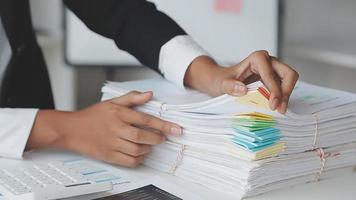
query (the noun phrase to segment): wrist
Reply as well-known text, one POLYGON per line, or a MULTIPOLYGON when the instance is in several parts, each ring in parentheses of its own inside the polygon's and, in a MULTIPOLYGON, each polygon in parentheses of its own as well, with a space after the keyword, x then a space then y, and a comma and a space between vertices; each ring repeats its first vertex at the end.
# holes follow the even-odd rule
POLYGON ((66 120, 70 112, 66 112, 50 110, 40 110, 37 114, 26 148, 27 150, 46 148, 62 148, 67 149, 66 140, 67 136, 65 132, 66 131, 62 131, 62 127, 66 124, 66 120))
POLYGON ((184 81, 185 85, 186 85, 192 88, 208 94, 214 96, 219 95, 220 92, 218 86, 220 85, 218 77, 220 77, 224 70, 224 68, 220 66, 211 58, 207 56, 200 56, 193 60, 193 61, 188 68, 186 73, 185 76, 184 81))

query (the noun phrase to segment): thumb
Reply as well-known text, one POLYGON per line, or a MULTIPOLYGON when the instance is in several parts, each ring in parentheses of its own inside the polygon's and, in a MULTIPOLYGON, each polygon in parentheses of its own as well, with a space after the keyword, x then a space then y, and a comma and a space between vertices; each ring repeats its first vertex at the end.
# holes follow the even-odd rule
POLYGON ((222 83, 221 87, 223 92, 230 95, 235 96, 243 96, 247 93, 247 89, 246 85, 242 82, 235 79, 225 79, 222 83))
POLYGON ((128 93, 119 97, 111 99, 110 102, 117 104, 126 106, 130 107, 138 105, 141 105, 147 102, 152 99, 153 93, 152 91, 145 92, 132 91, 128 93))

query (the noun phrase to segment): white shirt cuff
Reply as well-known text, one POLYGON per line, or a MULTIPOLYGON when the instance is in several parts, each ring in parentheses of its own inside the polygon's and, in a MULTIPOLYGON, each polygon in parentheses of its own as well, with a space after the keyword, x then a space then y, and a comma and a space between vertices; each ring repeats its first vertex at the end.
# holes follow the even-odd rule
POLYGON ((184 77, 187 69, 194 59, 200 56, 204 55, 209 56, 209 53, 208 53, 194 41, 192 37, 187 35, 181 35, 173 38, 161 47, 159 59, 159 69, 166 79, 172 82, 178 86, 184 89, 184 77))
POLYGON ((38 109, 18 109, 0 108, 0 157, 12 158, 17 159, 22 159, 25 148, 37 114, 38 109))

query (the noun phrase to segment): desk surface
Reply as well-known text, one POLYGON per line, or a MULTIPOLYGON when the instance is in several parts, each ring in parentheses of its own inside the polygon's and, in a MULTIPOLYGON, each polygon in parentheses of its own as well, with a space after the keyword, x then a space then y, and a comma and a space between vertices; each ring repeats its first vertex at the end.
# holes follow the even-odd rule
MULTIPOLYGON (((126 185, 119 185, 109 194, 122 192, 139 187, 151 182, 169 192, 174 192, 184 199, 202 199, 207 200, 220 199, 229 200, 234 198, 212 191, 201 186, 184 181, 176 177, 161 173, 146 167, 142 166, 136 169, 130 169, 118 167, 118 170, 131 180, 131 183, 126 185)), ((318 199, 329 200, 339 199, 348 200, 354 200, 356 196, 356 173, 345 175, 345 173, 340 175, 340 177, 321 181, 316 183, 311 183, 302 185, 287 189, 271 192, 266 194, 251 198, 248 200, 280 200, 284 199, 295 200, 299 199, 308 200, 314 200, 318 199)), ((33 152, 27 155, 25 160, 21 161, 15 160, 11 160, 0 158, 0 167, 16 165, 33 161, 45 161, 62 160, 69 157, 78 156, 67 152, 57 152, 51 150, 47 151, 33 152)), ((91 197, 98 197, 103 195, 97 196, 88 196, 75 199, 87 199, 91 197)))

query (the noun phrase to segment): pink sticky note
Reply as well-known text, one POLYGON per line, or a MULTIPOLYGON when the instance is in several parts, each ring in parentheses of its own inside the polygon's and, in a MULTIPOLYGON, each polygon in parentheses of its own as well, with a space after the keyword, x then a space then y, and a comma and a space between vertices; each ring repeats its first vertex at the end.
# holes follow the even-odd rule
POLYGON ((214 5, 216 11, 223 12, 227 12, 240 13, 242 8, 242 1, 244 0, 215 0, 214 5))

